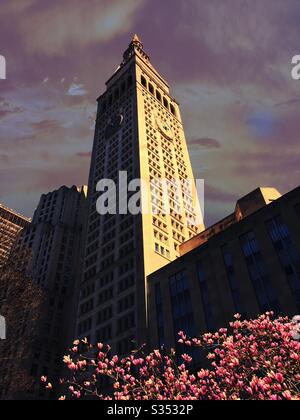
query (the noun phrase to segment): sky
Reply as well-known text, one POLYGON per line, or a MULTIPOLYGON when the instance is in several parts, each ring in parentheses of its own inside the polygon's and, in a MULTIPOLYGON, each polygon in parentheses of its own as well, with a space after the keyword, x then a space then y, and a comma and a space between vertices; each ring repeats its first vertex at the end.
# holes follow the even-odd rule
POLYGON ((0 202, 30 217, 33 213, 41 194, 65 185, 81 185, 87 183, 97 98, 104 90, 106 82, 121 62, 122 55, 135 32, 139 35, 153 64, 171 86, 172 94, 180 104, 195 177, 205 180, 205 208, 206 224, 210 224, 232 212, 237 199, 259 186, 275 186, 282 194, 299 185, 300 119, 300 82, 291 79, 292 57, 300 53, 300 0, 63 0, 1 0, 0 15, 0 54, 5 56, 7 64, 7 80, 0 80, 0 202))

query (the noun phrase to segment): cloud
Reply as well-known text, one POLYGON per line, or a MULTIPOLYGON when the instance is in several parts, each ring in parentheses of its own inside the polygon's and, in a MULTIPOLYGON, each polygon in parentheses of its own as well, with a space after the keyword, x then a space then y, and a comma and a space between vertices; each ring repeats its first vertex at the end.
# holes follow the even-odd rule
POLYGON ((74 97, 80 96, 84 96, 88 93, 83 84, 80 84, 75 83, 71 84, 68 91, 68 95, 71 96, 76 96, 74 97))
POLYGON ((42 132, 52 131, 60 127, 60 125, 58 121, 56 120, 41 120, 43 121, 35 122, 31 124, 34 130, 38 132, 42 132))
POLYGON ((15 1, 7 0, 1 0, 0 16, 3 15, 15 13, 21 13, 27 10, 28 9, 38 1, 36 0, 13 0, 15 1))
POLYGON ((206 201, 209 214, 215 221, 233 210, 236 199, 260 185, 273 185, 286 193, 299 179, 300 156, 299 141, 300 125, 299 114, 299 84, 290 78, 291 58, 299 50, 300 28, 300 0, 273 0, 271 8, 268 0, 191 0, 184 2, 180 0, 74 0, 70 1, 48 0, 1 0, 0 17, 0 51, 7 58, 9 78, 1 84, 0 113, 0 174, 1 193, 14 197, 14 202, 20 208, 26 195, 25 207, 29 205, 30 190, 40 193, 64 183, 82 182, 88 171, 96 108, 96 99, 105 87, 105 83, 119 63, 132 33, 138 32, 153 64, 170 85, 171 93, 180 104, 183 119, 195 175, 199 178, 204 178, 208 186, 206 201), (41 83, 45 77, 49 78, 48 83, 41 83))
POLYGON ((217 149, 221 148, 221 145, 219 141, 215 139, 207 138, 198 138, 200 139, 195 139, 188 141, 189 146, 196 147, 201 147, 209 149, 217 149))
POLYGON ((0 121, 8 116, 11 116, 15 114, 18 114, 22 112, 22 108, 18 106, 15 106, 11 103, 3 98, 0 97, 0 121))
POLYGON ((79 152, 75 154, 77 155, 75 156, 82 158, 90 158, 92 154, 92 152, 79 152))
POLYGON ((256 136, 260 138, 269 137, 273 135, 276 131, 277 125, 277 121, 275 115, 268 111, 262 110, 260 111, 256 111, 251 114, 247 119, 247 124, 251 132, 256 136))
POLYGON ((63 2, 56 0, 46 3, 45 7, 33 9, 20 24, 22 34, 26 44, 27 51, 49 54, 55 54, 59 55, 64 54, 66 48, 71 46, 78 51, 93 42, 106 42, 115 36, 127 32, 131 27, 136 9, 142 4, 142 0, 124 0, 120 1, 114 0, 89 0, 88 2, 80 0, 67 1, 63 2))
POLYGON ((208 184, 205 184, 205 199, 212 201, 232 203, 236 201, 239 198, 237 194, 231 192, 227 192, 224 190, 220 188, 218 188, 208 184))

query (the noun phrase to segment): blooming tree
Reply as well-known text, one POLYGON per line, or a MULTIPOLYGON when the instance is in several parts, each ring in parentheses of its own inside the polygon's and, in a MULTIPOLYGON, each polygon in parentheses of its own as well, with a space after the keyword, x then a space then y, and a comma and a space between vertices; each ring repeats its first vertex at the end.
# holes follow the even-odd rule
MULTIPOLYGON (((173 350, 167 356, 162 348, 145 355, 143 348, 126 357, 121 358, 116 355, 111 355, 111 348, 99 342, 96 348, 88 344, 87 340, 73 342, 74 346, 64 360, 69 372, 69 377, 61 380, 68 392, 59 399, 71 399, 90 398, 102 400, 259 400, 300 400, 300 342, 294 339, 294 325, 286 318, 273 319, 273 313, 268 313, 255 320, 242 321, 240 315, 235 315, 235 320, 228 329, 224 328, 215 333, 206 334, 198 338, 189 338, 183 332, 179 332, 179 350, 182 344, 182 352, 173 350), (207 359, 207 368, 196 369, 191 356, 193 347, 199 349, 207 359), (105 391, 110 383, 112 389, 105 391), (102 382, 106 377, 105 388, 102 382)), ((44 376, 42 380, 49 390, 52 386, 44 376)))

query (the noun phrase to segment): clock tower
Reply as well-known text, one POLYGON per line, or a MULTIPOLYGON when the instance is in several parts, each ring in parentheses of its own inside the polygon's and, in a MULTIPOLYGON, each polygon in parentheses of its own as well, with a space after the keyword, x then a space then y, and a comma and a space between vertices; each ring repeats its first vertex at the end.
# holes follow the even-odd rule
MULTIPOLYGON (((88 198, 89 210, 86 232, 84 269, 81 286, 76 337, 89 337, 90 342, 108 342, 119 355, 130 352, 133 340, 139 344, 147 341, 147 276, 179 257, 179 245, 204 229, 203 220, 199 204, 178 103, 171 95, 169 85, 152 65, 139 38, 136 34, 124 54, 121 64, 106 84, 106 90, 99 98, 94 143, 90 170, 88 198), (97 214, 96 203, 98 198, 97 185, 100 180, 109 179, 118 184, 120 172, 127 172, 128 182, 140 178, 147 187, 142 189, 141 198, 142 213, 137 215, 120 213, 101 215, 97 214)), ((116 201, 125 192, 119 185, 119 194, 115 194, 116 201)))

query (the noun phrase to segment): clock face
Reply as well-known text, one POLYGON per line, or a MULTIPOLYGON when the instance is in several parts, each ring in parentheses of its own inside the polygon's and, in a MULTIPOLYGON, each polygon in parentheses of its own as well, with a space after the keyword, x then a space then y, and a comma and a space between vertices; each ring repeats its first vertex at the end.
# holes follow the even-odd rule
POLYGON ((107 125, 105 133, 106 138, 108 138, 115 134, 119 129, 122 125, 124 120, 124 117, 121 113, 110 118, 107 125))
POLYGON ((170 126, 166 123, 162 121, 158 118, 156 120, 158 128, 163 135, 169 139, 172 139, 173 137, 173 132, 170 126))

